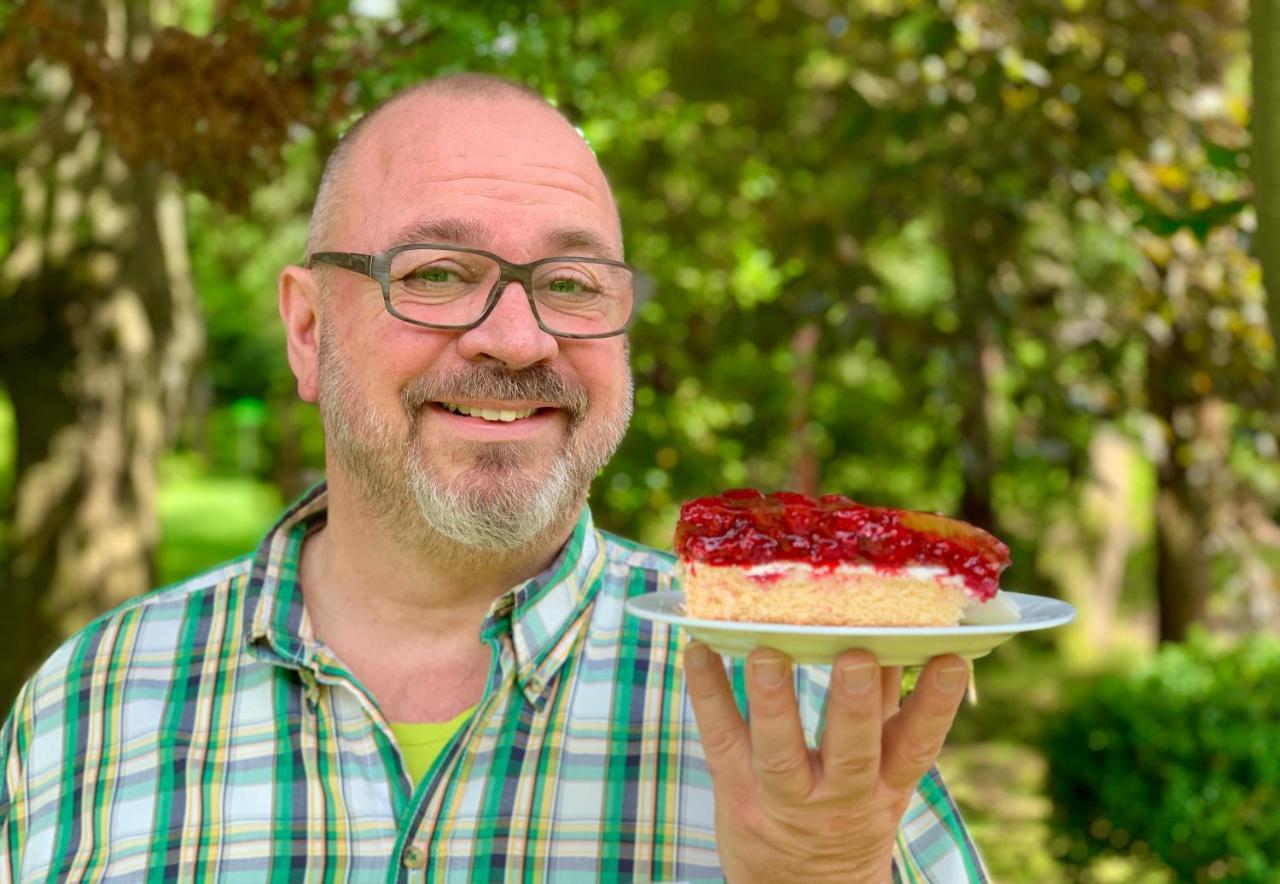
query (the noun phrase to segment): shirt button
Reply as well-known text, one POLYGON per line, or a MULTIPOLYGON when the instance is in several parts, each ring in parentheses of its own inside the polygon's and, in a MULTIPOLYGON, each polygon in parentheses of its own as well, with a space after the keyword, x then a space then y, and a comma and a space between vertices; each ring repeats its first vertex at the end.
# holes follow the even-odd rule
POLYGON ((425 867, 426 863, 426 852, 420 847, 416 845, 411 845, 405 851, 403 855, 403 863, 406 868, 413 869, 421 869, 425 867))

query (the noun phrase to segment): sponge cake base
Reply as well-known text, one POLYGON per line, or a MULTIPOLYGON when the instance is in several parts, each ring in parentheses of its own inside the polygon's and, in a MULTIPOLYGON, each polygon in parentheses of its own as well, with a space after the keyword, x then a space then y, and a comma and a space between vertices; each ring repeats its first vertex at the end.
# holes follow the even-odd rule
POLYGON ((685 595, 685 616, 700 619, 804 625, 909 627, 957 625, 970 599, 961 579, 939 569, 917 567, 889 573, 871 566, 842 564, 835 568, 815 568, 804 562, 775 562, 751 567, 721 566, 681 560, 678 572, 685 595))

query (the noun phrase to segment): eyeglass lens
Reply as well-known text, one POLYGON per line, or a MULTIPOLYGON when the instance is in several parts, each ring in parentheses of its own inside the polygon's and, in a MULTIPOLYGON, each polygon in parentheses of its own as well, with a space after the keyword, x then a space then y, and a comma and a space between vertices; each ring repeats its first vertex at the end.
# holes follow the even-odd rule
MULTIPOLYGON (((483 312, 488 297, 500 277, 500 265, 484 255, 440 249, 407 249, 395 255, 389 271, 391 309, 405 319, 437 325, 460 326, 475 322, 483 312)), ((538 265, 533 271, 533 297, 539 319, 550 331, 568 334, 604 334, 625 328, 633 303, 633 276, 628 268, 568 258, 538 265)))

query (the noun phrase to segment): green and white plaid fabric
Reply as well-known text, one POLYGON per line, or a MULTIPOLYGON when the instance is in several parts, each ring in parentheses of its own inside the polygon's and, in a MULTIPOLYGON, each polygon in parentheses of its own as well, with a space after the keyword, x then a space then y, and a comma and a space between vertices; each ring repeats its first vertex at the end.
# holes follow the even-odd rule
MULTIPOLYGON (((711 785, 681 675, 682 634, 623 614, 628 596, 671 588, 672 556, 597 531, 586 509, 569 541, 549 570, 498 598, 482 626, 481 639, 493 649, 489 683, 480 705, 415 791, 378 703, 312 634, 296 575, 303 538, 326 517, 325 487, 317 486, 286 513, 255 554, 117 608, 66 642, 25 686, 0 735, 0 882, 60 880, 289 882, 550 880, 557 881, 718 879, 711 785)), ((980 861, 935 771, 923 779, 903 821, 895 858, 898 881, 984 882, 980 861)), ((796 674, 805 726, 811 737, 819 726, 827 672, 803 667, 796 674)), ((734 663, 731 681, 743 696, 743 669, 734 663)))

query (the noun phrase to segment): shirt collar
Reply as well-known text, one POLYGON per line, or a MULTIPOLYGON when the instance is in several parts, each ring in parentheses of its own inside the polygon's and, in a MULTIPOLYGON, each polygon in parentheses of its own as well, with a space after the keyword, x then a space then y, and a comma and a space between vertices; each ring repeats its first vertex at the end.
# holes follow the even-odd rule
POLYGON ((246 592, 244 631, 245 643, 260 659, 296 667, 315 669, 313 659, 316 643, 306 613, 298 577, 303 542, 309 532, 324 525, 327 514, 327 485, 322 481, 311 488, 285 511, 260 544, 255 554, 246 592))
POLYGON ((584 506, 573 531, 553 562, 537 576, 503 593, 491 606, 482 626, 481 637, 487 641, 509 633, 514 652, 517 682, 528 700, 539 708, 545 701, 550 684, 571 653, 581 632, 585 612, 600 587, 605 564, 604 543, 594 525, 589 507, 584 506))
MULTIPOLYGON (((493 602, 483 622, 480 637, 489 642, 509 635, 513 651, 516 681, 527 699, 539 708, 544 703, 549 685, 569 656, 581 630, 584 612, 600 586, 605 564, 604 544, 585 505, 571 534, 551 564, 537 576, 505 591, 493 602)), ((327 485, 321 481, 289 507, 265 537, 256 552, 247 589, 244 628, 246 644, 261 659, 297 668, 315 669, 316 641, 306 614, 297 574, 305 535, 324 524, 327 514, 327 485)))

